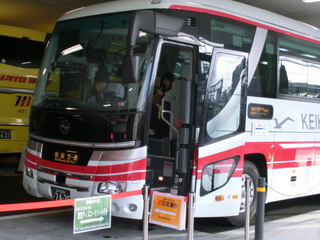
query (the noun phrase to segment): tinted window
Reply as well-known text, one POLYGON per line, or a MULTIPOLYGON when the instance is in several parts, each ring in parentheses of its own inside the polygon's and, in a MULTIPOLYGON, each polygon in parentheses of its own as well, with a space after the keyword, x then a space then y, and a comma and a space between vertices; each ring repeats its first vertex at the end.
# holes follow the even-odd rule
POLYGON ((1 45, 0 55, 1 63, 25 68, 39 68, 41 60, 43 55, 44 49, 44 44, 41 42, 34 41, 26 39, 21 39, 10 37, 4 36, 0 36, 0 47, 1 45))
POLYGON ((320 94, 320 63, 319 65, 320 57, 320 52, 319 47, 315 44, 286 36, 280 36, 279 41, 279 51, 280 55, 279 59, 280 61, 279 66, 280 64, 279 74, 280 78, 279 87, 279 93, 282 94, 299 97, 314 98, 318 98, 320 94))

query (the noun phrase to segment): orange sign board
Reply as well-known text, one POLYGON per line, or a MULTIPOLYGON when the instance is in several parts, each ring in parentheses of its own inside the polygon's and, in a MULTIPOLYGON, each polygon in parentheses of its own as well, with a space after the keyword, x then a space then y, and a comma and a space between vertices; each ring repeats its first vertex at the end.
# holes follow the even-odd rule
POLYGON ((155 224, 180 230, 185 230, 186 214, 186 204, 185 197, 159 192, 154 192, 152 202, 150 218, 149 222, 155 224))

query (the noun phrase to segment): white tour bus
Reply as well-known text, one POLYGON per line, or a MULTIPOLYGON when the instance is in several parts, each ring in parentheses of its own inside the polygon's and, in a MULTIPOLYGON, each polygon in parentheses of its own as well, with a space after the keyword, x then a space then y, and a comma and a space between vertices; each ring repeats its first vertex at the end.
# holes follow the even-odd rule
MULTIPOLYGON (((269 12, 232 1, 218 0, 159 0, 131 0, 109 2, 80 9, 66 13, 57 23, 43 59, 30 118, 30 137, 25 154, 24 186, 27 192, 35 196, 56 199, 77 198, 140 190, 146 184, 155 190, 186 196, 191 192, 195 192, 195 217, 226 217, 233 224, 238 225, 244 223, 244 179, 249 176, 252 180, 250 195, 252 216, 255 212, 257 179, 265 176, 268 185, 266 202, 275 201, 320 193, 320 80, 320 31, 313 27, 269 12), (155 98, 155 87, 161 87, 161 75, 171 71, 171 89, 161 97, 155 98), (103 92, 101 101, 88 101, 94 94, 95 87, 99 82, 108 88, 103 92)), ((112 215, 140 220, 143 210, 142 194, 112 201, 112 215)))

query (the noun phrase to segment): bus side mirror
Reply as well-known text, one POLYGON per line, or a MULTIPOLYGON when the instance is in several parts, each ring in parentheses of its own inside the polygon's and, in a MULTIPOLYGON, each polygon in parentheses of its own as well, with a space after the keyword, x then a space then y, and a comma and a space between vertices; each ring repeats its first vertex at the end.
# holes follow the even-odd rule
POLYGON ((142 10, 144 11, 138 11, 134 13, 131 19, 131 23, 128 34, 127 45, 127 50, 124 61, 124 67, 123 78, 125 82, 137 82, 139 78, 139 63, 140 58, 134 55, 134 50, 140 31, 151 34, 156 35, 172 36, 176 36, 181 29, 184 23, 183 19, 178 18, 157 13, 152 11, 142 10))
POLYGON ((129 48, 135 47, 138 36, 140 31, 142 31, 151 34, 158 35, 171 36, 176 36, 181 29, 184 23, 183 19, 178 18, 157 13, 152 11, 142 10, 144 11, 138 11, 134 13, 132 18, 130 27, 128 35, 128 40, 127 44, 129 48))

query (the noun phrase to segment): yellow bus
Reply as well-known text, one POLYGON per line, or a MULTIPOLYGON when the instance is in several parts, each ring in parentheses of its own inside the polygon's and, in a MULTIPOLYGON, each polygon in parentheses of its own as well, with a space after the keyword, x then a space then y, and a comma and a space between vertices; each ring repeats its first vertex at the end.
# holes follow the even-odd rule
POLYGON ((44 50, 45 33, 33 30, 10 26, 0 25, 0 112, 0 153, 20 153, 26 145, 28 137, 29 115, 34 90, 36 83, 41 60, 44 50))

